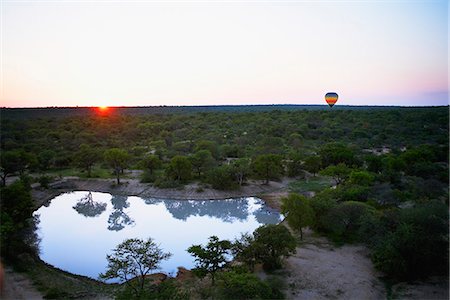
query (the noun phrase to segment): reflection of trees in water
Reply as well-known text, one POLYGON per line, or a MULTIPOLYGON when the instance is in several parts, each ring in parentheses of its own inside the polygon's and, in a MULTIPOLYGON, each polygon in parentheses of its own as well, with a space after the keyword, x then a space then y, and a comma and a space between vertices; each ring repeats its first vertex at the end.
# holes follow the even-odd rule
POLYGON ((280 215, 275 211, 269 208, 265 207, 261 207, 253 213, 258 223, 265 224, 278 224, 280 221, 280 215))
POLYGON ((122 196, 114 195, 111 200, 113 207, 113 211, 110 215, 108 219, 108 230, 118 231, 122 230, 125 226, 129 225, 134 224, 134 220, 129 217, 128 214, 123 211, 124 209, 129 207, 129 203, 126 196, 122 196))
POLYGON ((245 199, 239 199, 235 200, 218 200, 196 201, 164 201, 167 209, 176 219, 185 220, 192 215, 216 217, 225 222, 232 222, 236 220, 245 220, 248 216, 248 201, 245 199))
POLYGON ((84 215, 86 217, 94 217, 99 215, 104 211, 106 210, 107 203, 95 202, 93 199, 91 192, 90 191, 87 195, 80 199, 77 203, 73 208, 74 209, 80 214, 84 215))

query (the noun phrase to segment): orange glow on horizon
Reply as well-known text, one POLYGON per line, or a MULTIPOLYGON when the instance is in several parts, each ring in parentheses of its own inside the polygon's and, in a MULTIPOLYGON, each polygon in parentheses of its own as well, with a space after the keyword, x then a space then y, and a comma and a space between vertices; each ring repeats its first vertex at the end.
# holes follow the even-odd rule
POLYGON ((97 111, 100 115, 104 115, 109 114, 110 107, 106 106, 97 106, 97 111))

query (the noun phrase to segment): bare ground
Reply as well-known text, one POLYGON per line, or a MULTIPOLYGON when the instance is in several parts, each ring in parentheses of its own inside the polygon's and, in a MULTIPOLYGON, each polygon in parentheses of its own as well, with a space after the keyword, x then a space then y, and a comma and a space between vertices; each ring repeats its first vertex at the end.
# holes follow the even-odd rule
POLYGON ((383 299, 387 296, 383 283, 377 278, 381 275, 374 268, 368 256, 368 250, 365 246, 346 245, 338 248, 329 243, 325 237, 313 237, 310 231, 304 235, 304 241, 301 246, 297 247, 297 253, 287 259, 285 268, 288 274, 287 281, 287 299, 383 299))
POLYGON ((1 295, 1 299, 10 300, 17 300, 21 299, 28 300, 43 299, 43 295, 34 287, 30 279, 24 275, 20 273, 14 272, 10 267, 5 267, 4 271, 4 275, 3 290, 1 295))

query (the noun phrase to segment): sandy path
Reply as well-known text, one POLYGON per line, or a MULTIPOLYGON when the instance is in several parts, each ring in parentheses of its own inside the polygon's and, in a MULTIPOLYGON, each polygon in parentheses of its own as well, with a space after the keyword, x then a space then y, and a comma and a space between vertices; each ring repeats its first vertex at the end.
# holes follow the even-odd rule
POLYGON ((295 255, 287 259, 286 265, 286 269, 288 273, 287 284, 288 290, 286 294, 289 299, 386 299, 386 292, 383 284, 377 277, 381 275, 374 268, 368 256, 368 249, 362 246, 347 245, 337 248, 332 245, 323 237, 312 237, 309 232, 305 238, 304 244, 298 247, 295 255))
POLYGON ((30 279, 29 279, 24 275, 19 273, 13 272, 11 268, 5 267, 4 285, 4 289, 1 296, 1 299, 9 299, 13 300, 26 299, 26 300, 43 299, 43 295, 34 287, 30 279))

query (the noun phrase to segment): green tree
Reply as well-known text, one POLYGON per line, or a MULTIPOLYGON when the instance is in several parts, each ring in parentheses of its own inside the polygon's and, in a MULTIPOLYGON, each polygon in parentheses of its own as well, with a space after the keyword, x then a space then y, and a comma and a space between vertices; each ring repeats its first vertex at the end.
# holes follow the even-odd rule
POLYGON ((105 160, 108 164, 111 168, 112 167, 116 176, 118 186, 120 183, 120 175, 122 171, 127 165, 129 157, 128 153, 125 150, 117 148, 111 148, 113 149, 106 150, 104 154, 105 160))
POLYGON ((320 156, 314 155, 313 156, 309 156, 305 159, 303 167, 304 167, 304 169, 313 174, 314 178, 316 175, 319 171, 321 167, 321 160, 320 156))
POLYGON ((215 162, 215 161, 209 150, 200 150, 190 157, 190 158, 192 165, 192 167, 196 170, 197 174, 199 177, 213 166, 214 166, 215 162))
POLYGON ((207 177, 207 182, 211 184, 214 189, 223 190, 229 190, 234 189, 238 186, 237 185, 235 181, 232 167, 228 165, 224 165, 212 169, 208 172, 207 177))
POLYGON ((365 203, 352 201, 348 201, 339 204, 330 209, 326 215, 324 223, 327 231, 332 234, 332 237, 338 240, 353 241, 359 238, 358 234, 364 220, 377 211, 371 206, 365 203))
POLYGON ((381 172, 383 168, 382 158, 381 156, 373 155, 367 155, 365 159, 367 165, 367 169, 371 172, 377 173, 377 174, 381 172))
POLYGON ((149 175, 153 175, 154 171, 162 166, 162 163, 160 159, 157 155, 147 155, 142 162, 142 166, 151 174, 149 175))
POLYGON ((264 245, 260 244, 255 244, 255 240, 253 235, 248 233, 243 233, 240 238, 236 239, 233 243, 232 247, 232 251, 234 255, 236 260, 242 262, 253 272, 256 264, 260 262, 259 260, 258 253, 264 252, 264 249, 260 248, 264 245))
POLYGON ((75 156, 75 160, 78 166, 82 168, 86 171, 87 171, 88 177, 91 177, 91 171, 93 166, 100 158, 101 157, 99 152, 95 149, 86 144, 82 144, 79 149, 76 153, 75 156))
POLYGON ((31 245, 25 241, 25 236, 29 240, 32 235, 29 231, 33 226, 33 216, 32 216, 35 206, 31 196, 30 189, 22 180, 19 180, 6 187, 0 188, 0 201, 1 211, 0 236, 2 257, 3 256, 14 259, 23 251, 27 251, 32 245, 31 245))
POLYGON ((280 155, 272 154, 265 154, 257 156, 253 164, 253 168, 256 174, 265 180, 265 184, 268 184, 270 179, 276 179, 283 174, 282 158, 280 155))
POLYGON ((16 151, 1 151, 0 154, 0 169, 1 173, 0 174, 2 181, 2 186, 6 186, 6 180, 7 176, 12 174, 18 171, 19 169, 20 160, 20 156, 18 152, 16 151))
POLYGON ((108 264, 106 272, 99 275, 99 278, 104 280, 113 279, 118 279, 125 282, 128 286, 132 288, 137 296, 141 294, 144 288, 145 280, 146 275, 152 271, 158 269, 161 261, 169 259, 172 255, 169 253, 165 253, 150 237, 146 240, 132 238, 124 241, 113 249, 113 254, 108 254, 107 257, 108 264))
POLYGON ((56 154, 53 150, 45 150, 40 153, 39 152, 38 158, 40 167, 42 170, 46 170, 50 168, 52 165, 55 158, 56 154))
POLYGON ((251 168, 250 160, 247 158, 239 158, 231 163, 232 172, 233 172, 237 182, 240 186, 242 186, 246 179, 249 174, 250 174, 251 168))
POLYGON ((342 163, 337 164, 339 165, 331 165, 326 168, 320 172, 321 175, 330 176, 335 180, 336 184, 337 185, 338 185, 344 182, 348 177, 351 171, 351 169, 344 164, 342 163))
POLYGON ((284 299, 283 294, 279 291, 280 286, 273 288, 266 282, 259 279, 255 274, 246 272, 232 270, 221 274, 219 284, 219 290, 225 299, 284 299))
POLYGON ((398 224, 393 231, 388 231, 386 234, 375 247, 373 255, 373 260, 376 267, 397 280, 411 280, 423 278, 433 275, 443 275, 448 277, 449 250, 448 246, 449 222, 448 206, 438 201, 429 201, 431 202, 419 204, 414 207, 400 210, 400 217, 395 218, 398 224))
POLYGON ((256 252, 257 259, 263 263, 263 267, 267 270, 273 270, 281 267, 281 256, 288 256, 295 253, 296 241, 285 226, 269 224, 257 228, 254 233, 254 240, 253 246, 260 250, 256 252))
POLYGON ((207 140, 201 140, 196 143, 196 145, 193 151, 197 152, 201 150, 206 150, 210 152, 214 158, 214 159, 219 160, 221 155, 219 146, 216 142, 207 140))
POLYGON ((187 157, 183 156, 174 156, 171 160, 167 170, 168 175, 173 179, 179 181, 184 181, 189 180, 191 176, 192 166, 190 161, 187 157))
POLYGON ((287 165, 287 173, 289 177, 293 177, 301 175, 303 170, 303 155, 300 154, 300 153, 290 154, 290 159, 287 165))
POLYGON ((373 184, 375 177, 370 173, 366 171, 363 171, 355 170, 351 172, 349 176, 349 182, 352 184, 360 185, 364 186, 368 186, 373 184))
POLYGON ((224 267, 228 261, 227 257, 230 253, 232 245, 230 241, 226 240, 219 240, 217 236, 211 236, 208 243, 205 247, 201 245, 193 245, 186 250, 195 257, 196 265, 194 272, 200 277, 205 277, 208 273, 211 274, 212 285, 215 285, 215 278, 216 272, 224 267))
POLYGON ((321 158, 323 166, 326 167, 330 165, 337 165, 343 163, 349 166, 360 165, 356 158, 353 151, 345 145, 341 143, 329 143, 324 146, 319 150, 319 154, 321 158))
POLYGON ((288 224, 295 230, 299 230, 301 239, 303 239, 303 235, 302 228, 313 224, 313 220, 314 212, 311 207, 309 199, 301 195, 295 194, 289 194, 289 196, 282 198, 282 202, 281 211, 286 217, 288 224))

